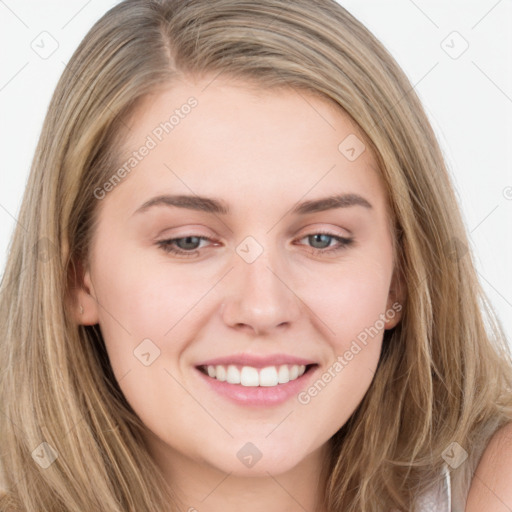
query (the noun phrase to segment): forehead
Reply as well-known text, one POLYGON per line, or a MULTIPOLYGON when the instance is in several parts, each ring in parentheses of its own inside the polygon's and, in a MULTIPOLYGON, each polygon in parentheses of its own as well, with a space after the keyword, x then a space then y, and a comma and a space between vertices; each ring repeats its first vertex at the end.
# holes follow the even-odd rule
POLYGON ((148 96, 137 107, 127 121, 129 131, 122 149, 122 162, 125 163, 146 146, 143 157, 139 156, 129 175, 112 195, 120 195, 121 189, 132 197, 148 197, 158 192, 196 193, 200 195, 230 196, 232 202, 239 198, 260 197, 262 207, 265 198, 296 202, 303 196, 339 192, 358 193, 364 191, 378 201, 382 199, 383 189, 374 157, 357 126, 347 114, 331 100, 314 93, 289 87, 266 89, 239 80, 211 79, 181 80, 166 89, 148 96))

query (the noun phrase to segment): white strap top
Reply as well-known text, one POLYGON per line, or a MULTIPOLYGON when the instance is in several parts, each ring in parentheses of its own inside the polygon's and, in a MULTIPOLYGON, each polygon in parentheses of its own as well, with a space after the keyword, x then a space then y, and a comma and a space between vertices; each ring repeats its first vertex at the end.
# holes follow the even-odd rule
POLYGON ((418 503, 415 512, 452 512, 452 502, 451 481, 450 472, 447 465, 445 464, 442 471, 442 478, 441 478, 438 486, 421 495, 418 499, 418 503))

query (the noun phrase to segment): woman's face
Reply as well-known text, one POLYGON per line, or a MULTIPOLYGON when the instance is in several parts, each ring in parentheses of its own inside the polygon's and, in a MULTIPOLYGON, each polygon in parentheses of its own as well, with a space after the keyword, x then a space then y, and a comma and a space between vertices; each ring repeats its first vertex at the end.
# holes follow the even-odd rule
POLYGON ((385 194, 373 155, 349 117, 334 105, 310 93, 289 89, 259 90, 244 83, 209 79, 174 84, 171 90, 148 97, 128 122, 130 129, 124 156, 125 172, 112 169, 112 178, 95 192, 99 216, 79 301, 84 307, 81 323, 100 324, 113 370, 126 399, 148 429, 147 439, 156 458, 170 466, 174 460, 200 462, 225 472, 254 475, 285 472, 319 451, 350 417, 367 392, 379 360, 383 331, 396 325, 400 316, 393 292, 392 238, 385 194))

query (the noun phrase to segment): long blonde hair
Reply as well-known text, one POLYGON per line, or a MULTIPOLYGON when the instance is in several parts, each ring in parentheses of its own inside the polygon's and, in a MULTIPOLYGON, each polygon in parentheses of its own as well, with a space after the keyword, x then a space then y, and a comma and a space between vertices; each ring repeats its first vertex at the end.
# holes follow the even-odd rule
POLYGON ((1 338, 0 417, 1 458, 7 489, 0 510, 69 512, 98 511, 112 512, 177 510, 173 495, 149 455, 142 436, 144 426, 126 402, 112 373, 98 326, 77 326, 68 298, 81 264, 86 266, 90 237, 95 225, 98 204, 94 193, 117 169, 120 148, 127 129, 124 121, 143 97, 170 85, 180 75, 240 78, 263 88, 286 86, 319 94, 335 102, 356 121, 375 155, 389 198, 396 244, 397 267, 407 292, 400 324, 384 334, 382 356, 373 381, 360 406, 331 440, 331 458, 326 463, 325 509, 329 511, 370 512, 394 507, 410 510, 418 491, 434 483, 443 462, 443 450, 455 441, 476 457, 492 433, 512 418, 512 361, 502 329, 478 282, 466 233, 439 146, 413 88, 391 56, 366 28, 333 0, 157 0, 125 0, 110 10, 94 25, 71 58, 54 92, 38 143, 1 286, 0 309, 1 338), (34 461, 45 442, 57 452, 55 461, 45 468, 34 461))

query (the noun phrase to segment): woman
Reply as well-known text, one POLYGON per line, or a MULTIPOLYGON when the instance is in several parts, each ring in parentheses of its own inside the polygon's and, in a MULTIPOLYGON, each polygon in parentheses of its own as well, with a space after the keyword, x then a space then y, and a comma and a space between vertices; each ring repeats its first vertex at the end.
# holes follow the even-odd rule
POLYGON ((71 59, 55 91, 38 146, 18 222, 28 231, 16 230, 2 284, 2 460, 7 486, 1 510, 34 511, 290 510, 345 511, 421 510, 497 510, 512 499, 505 483, 510 471, 511 362, 505 339, 478 284, 464 228, 439 147, 414 91, 392 58, 365 28, 334 1, 165 1, 127 0, 114 7, 93 27, 71 59))

